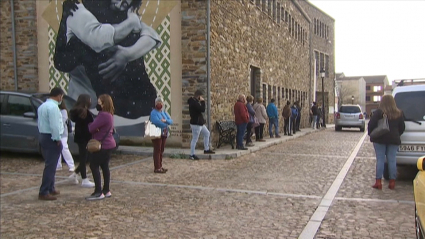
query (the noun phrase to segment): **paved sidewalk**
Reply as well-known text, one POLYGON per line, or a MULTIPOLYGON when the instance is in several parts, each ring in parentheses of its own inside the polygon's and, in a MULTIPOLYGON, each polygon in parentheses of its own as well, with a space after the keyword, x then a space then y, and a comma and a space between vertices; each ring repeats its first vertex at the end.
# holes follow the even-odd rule
MULTIPOLYGON (((242 150, 232 149, 230 145, 225 145, 215 149, 216 154, 209 155, 203 153, 203 149, 201 150, 196 150, 195 153, 200 159, 225 159, 236 158, 243 155, 249 154, 262 149, 304 136, 325 129, 314 130, 310 128, 303 128, 292 136, 286 136, 282 134, 280 138, 273 138, 265 137, 266 142, 256 142, 254 139, 253 143, 256 145, 248 148, 248 150, 242 150)), ((118 154, 137 155, 148 156, 152 156, 153 151, 152 147, 134 146, 120 146, 115 153, 118 154)), ((172 148, 166 147, 165 149, 164 156, 174 158, 189 158, 190 149, 182 148, 172 148)), ((332 124, 327 124, 327 129, 332 128, 335 126, 332 124)))

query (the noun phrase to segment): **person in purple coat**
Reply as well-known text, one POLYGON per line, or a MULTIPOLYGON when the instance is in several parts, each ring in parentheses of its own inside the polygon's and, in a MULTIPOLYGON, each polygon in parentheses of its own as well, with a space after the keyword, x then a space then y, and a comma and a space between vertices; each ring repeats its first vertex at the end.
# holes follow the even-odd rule
POLYGON ((112 150, 117 146, 112 135, 114 122, 113 118, 114 110, 113 102, 111 96, 107 94, 103 94, 99 96, 96 108, 99 112, 97 116, 92 123, 89 124, 89 130, 92 135, 93 139, 101 141, 101 147, 100 151, 94 152, 92 155, 92 159, 90 163, 90 169, 91 169, 95 184, 95 192, 86 198, 86 200, 99 200, 107 197, 111 197, 111 193, 109 188, 110 182, 110 176, 109 163, 112 150), (101 177, 99 167, 102 169, 104 180, 103 190, 101 184, 101 177))

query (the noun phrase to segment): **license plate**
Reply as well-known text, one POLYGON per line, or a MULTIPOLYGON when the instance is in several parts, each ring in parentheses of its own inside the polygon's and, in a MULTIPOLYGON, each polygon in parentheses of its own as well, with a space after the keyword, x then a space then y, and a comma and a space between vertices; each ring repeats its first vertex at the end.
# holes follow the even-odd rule
POLYGON ((420 152, 420 151, 424 152, 425 150, 425 145, 401 145, 400 147, 400 151, 405 151, 416 152, 420 152))

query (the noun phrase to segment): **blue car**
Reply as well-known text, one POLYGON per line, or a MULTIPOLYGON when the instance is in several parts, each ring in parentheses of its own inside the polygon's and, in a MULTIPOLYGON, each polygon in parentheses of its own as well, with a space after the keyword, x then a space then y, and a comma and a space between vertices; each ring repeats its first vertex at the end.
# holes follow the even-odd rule
MULTIPOLYGON (((48 98, 48 94, 38 93, 28 93, 8 91, 0 91, 0 121, 1 125, 0 132, 0 151, 7 151, 31 153, 41 153, 40 146, 38 140, 37 111, 38 107, 48 98)), ((78 145, 74 141, 74 133, 69 134, 68 143, 70 151, 74 155, 78 155, 78 145)), ((75 100, 65 95, 63 99, 68 110, 72 108, 76 102, 75 100)), ((117 148, 119 144, 120 138, 119 134, 114 130, 113 136, 116 142, 117 148)))

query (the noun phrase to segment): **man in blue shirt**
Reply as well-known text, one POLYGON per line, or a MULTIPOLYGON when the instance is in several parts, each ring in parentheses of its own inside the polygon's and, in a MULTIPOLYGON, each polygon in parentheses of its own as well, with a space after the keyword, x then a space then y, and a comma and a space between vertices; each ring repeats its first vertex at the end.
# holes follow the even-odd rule
POLYGON ((49 98, 38 109, 38 118, 39 140, 43 157, 45 161, 45 167, 43 173, 42 183, 39 192, 39 200, 57 200, 55 196, 61 193, 55 189, 55 178, 56 168, 60 154, 62 150, 61 136, 64 130, 61 113, 59 107, 58 107, 62 100, 64 93, 62 89, 57 87, 50 90, 49 98))
POLYGON ((269 119, 269 130, 270 138, 273 138, 273 125, 275 129, 275 136, 276 138, 280 138, 279 131, 278 112, 277 108, 274 102, 275 102, 275 99, 271 99, 271 101, 268 105, 266 109, 267 114, 269 119))

